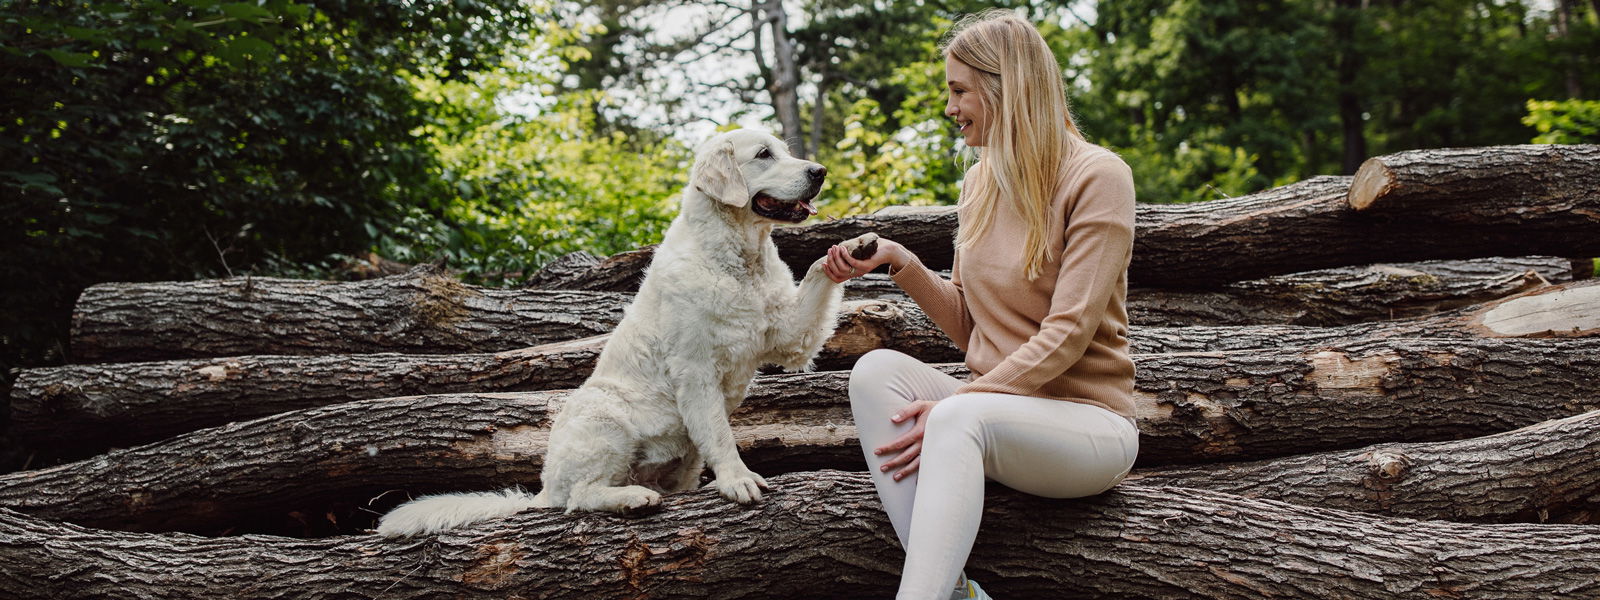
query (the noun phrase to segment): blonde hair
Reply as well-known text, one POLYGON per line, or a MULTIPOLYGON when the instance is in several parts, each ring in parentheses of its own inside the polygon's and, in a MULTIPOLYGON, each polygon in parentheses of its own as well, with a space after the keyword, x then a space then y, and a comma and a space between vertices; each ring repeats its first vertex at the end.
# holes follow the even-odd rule
POLYGON ((957 60, 981 73, 975 86, 989 117, 986 149, 964 183, 966 217, 956 236, 957 249, 967 249, 991 224, 1002 200, 1021 217, 1029 230, 1025 239, 1026 274, 1029 281, 1036 280, 1052 257, 1047 236, 1050 203, 1066 161, 1084 140, 1070 114, 1058 62, 1035 26, 1008 10, 993 9, 960 19, 942 47, 947 60, 957 60))

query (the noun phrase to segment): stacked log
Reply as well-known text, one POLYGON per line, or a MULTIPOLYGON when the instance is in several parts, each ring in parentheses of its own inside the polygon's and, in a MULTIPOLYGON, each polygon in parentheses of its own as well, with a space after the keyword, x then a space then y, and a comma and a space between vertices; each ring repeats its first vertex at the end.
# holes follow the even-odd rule
MULTIPOLYGON (((901 554, 865 475, 848 406, 848 366, 872 348, 897 348, 961 377, 960 351, 880 275, 851 282, 851 301, 814 372, 761 375, 732 421, 742 455, 774 488, 757 506, 735 506, 708 490, 668 496, 663 512, 643 518, 537 511, 425 538, 395 542, 368 533, 377 515, 417 493, 536 485, 551 417, 590 369, 652 253, 646 248, 612 257, 574 255, 547 267, 522 290, 467 287, 434 267, 354 284, 265 279, 95 286, 78 303, 71 349, 80 364, 22 371, 11 394, 12 433, 37 447, 89 459, 0 476, 0 598, 251 597, 457 597, 738 598, 886 597, 897 577, 901 554)), ((1600 592, 1600 404, 1600 281, 1572 281, 1561 257, 1600 255, 1600 147, 1545 146, 1420 151, 1374 158, 1353 178, 1318 178, 1249 196, 1183 207, 1140 206, 1131 298, 1141 456, 1136 470, 1118 489, 1089 499, 1047 500, 993 488, 969 571, 998 597, 1588 597, 1600 592)), ((835 241, 870 231, 907 244, 935 268, 949 268, 953 210, 902 211, 779 230, 774 237, 797 272, 835 241)))

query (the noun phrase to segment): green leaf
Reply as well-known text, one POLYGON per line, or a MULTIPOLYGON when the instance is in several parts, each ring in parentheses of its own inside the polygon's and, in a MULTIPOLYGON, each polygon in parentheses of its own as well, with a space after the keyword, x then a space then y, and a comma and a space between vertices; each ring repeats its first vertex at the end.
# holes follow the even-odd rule
POLYGON ((242 20, 254 20, 258 19, 269 18, 273 16, 271 12, 265 8, 252 3, 236 2, 221 5, 220 8, 225 15, 232 18, 242 20))
POLYGON ((71 68, 85 68, 91 66, 91 61, 93 57, 89 54, 59 50, 41 50, 40 52, 44 53, 63 66, 71 68))

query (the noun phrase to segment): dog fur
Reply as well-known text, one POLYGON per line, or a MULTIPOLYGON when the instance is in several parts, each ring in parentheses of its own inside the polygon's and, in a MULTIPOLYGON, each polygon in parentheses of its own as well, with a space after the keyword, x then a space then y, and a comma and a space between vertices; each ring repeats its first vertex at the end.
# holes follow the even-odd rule
MULTIPOLYGON (((541 478, 543 489, 534 496, 517 489, 494 492, 448 494, 421 498, 396 508, 381 519, 377 532, 393 537, 436 532, 537 507, 626 513, 658 507, 662 493, 697 488, 704 465, 715 475, 713 485, 724 498, 744 504, 759 500, 766 480, 746 467, 739 455, 727 417, 743 400, 757 368, 770 363, 791 370, 805 369, 833 331, 842 289, 822 272, 823 258, 815 262, 797 287, 769 235, 776 224, 800 222, 816 212, 809 202, 818 193, 826 170, 818 164, 792 157, 781 141, 765 133, 739 129, 716 136, 700 147, 681 199, 681 208, 657 250, 637 295, 604 348, 590 378, 569 397, 553 423, 541 478)), ((844 243, 849 250, 869 241, 870 234, 844 243)))

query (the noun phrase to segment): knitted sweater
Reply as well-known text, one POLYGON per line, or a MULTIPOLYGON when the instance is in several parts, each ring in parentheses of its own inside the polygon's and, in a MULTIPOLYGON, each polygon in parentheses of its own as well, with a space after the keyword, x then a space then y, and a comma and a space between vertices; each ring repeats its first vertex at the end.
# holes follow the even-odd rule
MULTIPOLYGON (((1084 145, 1071 159, 1051 202, 1050 260, 1037 280, 1027 281, 1023 244, 1027 229, 1016 211, 997 205, 990 226, 970 248, 957 252, 950 280, 946 280, 914 258, 890 276, 964 352, 973 376, 957 393, 991 392, 1065 400, 1101 406, 1124 416, 1133 416, 1134 366, 1129 355, 1126 291, 1134 228, 1134 188, 1130 169, 1118 156, 1098 146, 1084 145)), ((965 208, 960 208, 957 219, 965 223, 965 208)))

